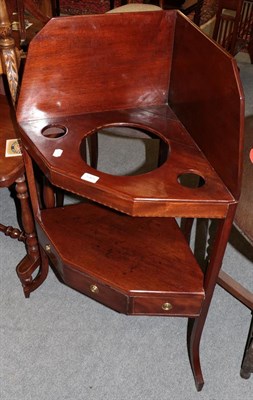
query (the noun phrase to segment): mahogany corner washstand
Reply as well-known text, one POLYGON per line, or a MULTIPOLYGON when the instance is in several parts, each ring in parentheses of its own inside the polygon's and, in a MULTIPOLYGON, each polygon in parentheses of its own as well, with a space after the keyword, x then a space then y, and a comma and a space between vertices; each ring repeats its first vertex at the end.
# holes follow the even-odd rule
POLYGON ((228 239, 240 191, 244 101, 236 64, 232 57, 200 32, 198 28, 178 11, 158 11, 154 12, 69 17, 53 19, 42 30, 31 43, 22 84, 17 113, 23 142, 26 170, 40 244, 60 278, 67 285, 120 312, 133 315, 180 316, 189 317, 188 334, 188 351, 197 389, 201 390, 204 383, 200 366, 199 349, 201 335, 228 239), (157 169, 135 176, 118 176, 99 171, 90 165, 85 159, 85 144, 87 137, 96 156, 98 131, 106 127, 127 127, 138 129, 160 139, 160 157, 157 169), (208 266, 204 276, 182 232, 175 221, 175 217, 219 219, 218 228, 208 266), (54 207, 54 188, 60 188, 79 195, 87 201, 63 207, 54 207), (44 209, 39 201, 33 169, 36 164, 49 182, 44 209), (188 187, 182 177, 195 175, 199 177, 197 187, 188 187))

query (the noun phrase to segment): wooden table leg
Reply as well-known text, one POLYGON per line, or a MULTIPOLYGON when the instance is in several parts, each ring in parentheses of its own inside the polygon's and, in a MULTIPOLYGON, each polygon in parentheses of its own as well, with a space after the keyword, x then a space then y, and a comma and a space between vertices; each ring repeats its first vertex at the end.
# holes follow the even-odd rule
POLYGON ((21 215, 22 223, 25 235, 25 242, 27 251, 27 255, 23 259, 17 266, 17 273, 22 284, 24 292, 25 297, 29 297, 31 292, 37 288, 45 279, 47 275, 48 271, 48 262, 44 257, 42 260, 40 253, 36 234, 35 229, 34 221, 32 212, 30 202, 25 176, 24 175, 16 180, 16 188, 17 196, 20 201, 21 209, 21 215), (32 274, 39 268, 36 278, 32 278, 32 274))
POLYGON ((249 333, 244 355, 242 363, 241 368, 240 374, 242 378, 246 379, 250 378, 251 374, 252 372, 253 374, 253 315, 252 313, 252 318, 249 333))
POLYGON ((189 357, 195 381, 196 387, 199 392, 203 388, 204 382, 200 364, 199 349, 202 333, 209 308, 221 266, 226 247, 231 230, 236 207, 235 205, 230 205, 226 219, 219 221, 218 229, 215 237, 209 264, 206 271, 204 280, 205 298, 200 316, 194 319, 189 319, 187 336, 188 350, 189 357))
POLYGON ((39 287, 43 283, 46 278, 48 274, 49 265, 48 263, 48 259, 44 252, 41 250, 39 258, 32 260, 27 254, 19 264, 18 263, 17 269, 17 273, 20 280, 22 284, 25 297, 28 298, 30 297, 30 293, 39 287), (33 279, 32 275, 37 269, 38 271, 37 275, 33 279))

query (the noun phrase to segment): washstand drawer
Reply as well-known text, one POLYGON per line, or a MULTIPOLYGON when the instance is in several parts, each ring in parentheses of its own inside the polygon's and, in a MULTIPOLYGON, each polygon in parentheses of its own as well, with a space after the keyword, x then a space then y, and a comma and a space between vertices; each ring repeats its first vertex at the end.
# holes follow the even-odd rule
POLYGON ((128 313, 128 296, 124 295, 125 294, 119 292, 102 282, 98 280, 79 271, 71 269, 65 265, 63 267, 63 277, 64 283, 73 288, 84 294, 105 305, 119 312, 124 313, 128 313))
POLYGON ((135 297, 133 300, 133 315, 148 315, 175 316, 179 316, 194 317, 199 315, 201 308, 203 300, 203 296, 199 295, 193 296, 182 295, 170 296, 163 297, 135 297))
POLYGON ((129 299, 128 296, 114 289, 101 280, 100 280, 78 270, 61 258, 50 240, 46 236, 42 229, 38 225, 37 230, 40 242, 50 260, 50 263, 56 271, 58 276, 60 276, 62 282, 68 286, 116 311, 127 314, 128 310, 129 299))

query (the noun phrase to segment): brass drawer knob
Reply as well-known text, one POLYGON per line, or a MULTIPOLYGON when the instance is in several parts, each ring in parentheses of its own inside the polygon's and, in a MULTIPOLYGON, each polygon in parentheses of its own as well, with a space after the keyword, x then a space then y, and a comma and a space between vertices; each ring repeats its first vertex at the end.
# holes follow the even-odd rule
POLYGON ((162 305, 162 309, 165 311, 168 311, 172 309, 174 307, 169 303, 167 302, 162 305))
POLYGON ((50 244, 46 244, 45 246, 45 250, 46 252, 50 252, 51 251, 51 247, 50 244))
POLYGON ((99 290, 97 286, 93 284, 91 286, 90 284, 90 289, 92 293, 97 294, 99 293, 99 290))

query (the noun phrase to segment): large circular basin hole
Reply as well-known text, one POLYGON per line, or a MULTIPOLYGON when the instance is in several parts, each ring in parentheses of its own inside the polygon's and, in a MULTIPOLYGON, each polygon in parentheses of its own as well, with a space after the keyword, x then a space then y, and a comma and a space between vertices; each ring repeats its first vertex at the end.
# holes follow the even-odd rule
POLYGON ((205 181, 203 177, 199 174, 191 172, 185 172, 187 173, 183 173, 178 176, 178 181, 182 186, 193 189, 196 188, 202 187, 205 183, 205 181))
POLYGON ((51 124, 43 128, 41 132, 43 136, 47 138, 54 139, 59 138, 63 136, 67 133, 67 129, 65 126, 57 124, 51 124))
POLYGON ((133 176, 147 173, 154 170, 162 165, 168 159, 169 147, 166 143, 156 135, 144 129, 121 126, 114 126, 101 129, 95 132, 87 138, 83 139, 80 146, 80 153, 84 161, 99 171, 116 176, 133 176), (94 162, 94 149, 97 145, 97 162, 94 162))

